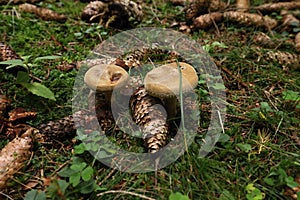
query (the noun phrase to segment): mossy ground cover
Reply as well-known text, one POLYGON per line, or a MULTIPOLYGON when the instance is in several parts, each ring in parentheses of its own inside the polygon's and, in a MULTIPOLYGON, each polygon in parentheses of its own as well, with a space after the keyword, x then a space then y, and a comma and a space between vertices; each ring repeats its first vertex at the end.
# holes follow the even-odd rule
MULTIPOLYGON (((129 174, 113 170, 94 160, 78 141, 65 141, 60 148, 42 147, 37 144, 33 156, 23 169, 15 175, 8 188, 0 193, 1 199, 5 199, 4 193, 12 199, 22 199, 27 192, 45 191, 49 199, 140 199, 148 197, 155 199, 168 199, 171 193, 179 192, 186 195, 191 199, 288 199, 284 192, 287 187, 293 186, 295 178, 300 175, 299 135, 300 113, 299 93, 300 89, 299 67, 291 67, 286 70, 277 63, 263 59, 267 49, 255 47, 253 43, 253 34, 261 30, 254 27, 244 27, 224 21, 215 29, 193 31, 190 36, 209 49, 209 55, 218 62, 226 88, 227 98, 227 119, 224 125, 225 132, 216 146, 205 158, 197 158, 202 136, 197 137, 186 153, 171 165, 154 173, 129 174), (128 194, 122 192, 103 194, 103 192, 114 190, 133 192, 128 194), (137 197, 131 193, 143 195, 137 197)), ((88 24, 80 20, 80 14, 86 3, 65 0, 59 1, 44 0, 40 5, 68 15, 68 20, 64 23, 43 21, 31 14, 17 13, 17 5, 4 5, 0 7, 0 40, 8 44, 20 55, 34 58, 52 55, 60 55, 61 59, 39 62, 29 70, 34 80, 39 80, 55 93, 56 102, 33 95, 15 83, 15 76, 0 67, 0 91, 13 101, 11 107, 21 107, 38 112, 37 118, 29 122, 33 127, 51 120, 57 120, 72 113, 71 104, 73 84, 77 73, 76 69, 66 72, 56 69, 60 63, 74 63, 85 59, 91 49, 102 41, 120 31, 95 24, 88 24)), ((174 21, 184 21, 182 7, 159 1, 147 1, 143 4, 146 15, 144 21, 136 27, 154 26, 159 27, 170 27, 174 21)), ((293 39, 293 33, 286 34, 276 30, 272 33, 283 42, 293 39)), ((290 45, 279 46, 282 51, 294 52, 290 45)), ((204 108, 202 117, 209 117, 204 108)), ((256 1, 251 3, 260 4, 264 2, 256 1)), ((202 89, 198 87, 200 95, 202 89)), ((175 25, 174 30, 179 29, 175 25)))

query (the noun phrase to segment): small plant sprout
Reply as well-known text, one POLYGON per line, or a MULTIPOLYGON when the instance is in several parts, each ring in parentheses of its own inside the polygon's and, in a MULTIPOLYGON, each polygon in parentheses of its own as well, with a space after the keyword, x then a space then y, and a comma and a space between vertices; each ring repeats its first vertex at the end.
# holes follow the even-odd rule
POLYGON ((56 100, 55 97, 54 93, 48 88, 44 85, 40 83, 36 82, 32 82, 30 77, 32 76, 30 73, 30 68, 38 66, 38 62, 42 60, 52 60, 60 58, 60 56, 48 56, 38 57, 30 61, 31 56, 25 56, 21 58, 23 59, 18 59, 8 60, 0 62, 0 65, 5 65, 7 70, 8 69, 16 67, 21 67, 25 69, 26 71, 21 70, 17 72, 16 83, 21 85, 29 91, 34 94, 54 101, 56 100))

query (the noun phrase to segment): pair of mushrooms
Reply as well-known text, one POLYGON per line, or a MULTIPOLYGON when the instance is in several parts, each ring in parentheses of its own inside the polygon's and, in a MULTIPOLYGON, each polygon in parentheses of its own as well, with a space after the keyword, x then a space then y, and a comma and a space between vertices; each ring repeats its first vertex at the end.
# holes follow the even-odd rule
MULTIPOLYGON (((147 92, 150 95, 161 99, 165 107, 168 114, 168 118, 174 117, 176 114, 176 100, 181 91, 182 93, 190 91, 195 88, 198 82, 198 77, 196 72, 194 68, 190 65, 186 63, 182 62, 174 62, 167 64, 155 68, 146 74, 144 81, 144 85, 147 92)), ((107 104, 111 101, 111 96, 114 89, 117 85, 121 85, 125 83, 129 78, 128 72, 121 67, 113 64, 103 64, 99 65, 96 65, 90 68, 86 73, 84 79, 85 83, 94 91, 104 93, 107 104)))

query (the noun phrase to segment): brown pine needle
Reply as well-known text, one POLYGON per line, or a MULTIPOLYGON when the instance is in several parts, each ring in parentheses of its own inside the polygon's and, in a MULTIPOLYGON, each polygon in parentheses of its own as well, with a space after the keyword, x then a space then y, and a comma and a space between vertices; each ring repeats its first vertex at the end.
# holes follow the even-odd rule
POLYGON ((97 196, 102 196, 106 194, 115 194, 117 193, 126 194, 139 197, 140 198, 148 200, 155 200, 154 198, 148 197, 147 196, 132 192, 128 191, 120 190, 111 190, 109 191, 108 191, 97 194, 97 196))

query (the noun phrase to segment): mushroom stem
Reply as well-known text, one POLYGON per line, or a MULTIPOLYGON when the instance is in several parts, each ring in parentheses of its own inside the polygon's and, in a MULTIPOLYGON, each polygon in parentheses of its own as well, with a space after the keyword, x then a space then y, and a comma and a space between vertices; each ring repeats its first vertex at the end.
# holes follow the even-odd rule
POLYGON ((106 104, 110 106, 111 105, 112 95, 112 91, 104 91, 106 92, 101 92, 104 94, 105 98, 105 100, 106 104))
POLYGON ((176 96, 174 97, 168 97, 163 99, 163 102, 166 109, 168 115, 168 119, 172 119, 172 118, 176 117, 177 113, 177 103, 176 105, 177 100, 176 96))

